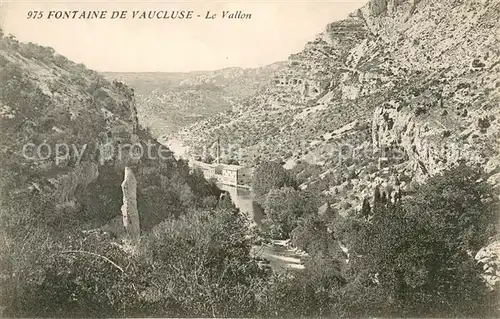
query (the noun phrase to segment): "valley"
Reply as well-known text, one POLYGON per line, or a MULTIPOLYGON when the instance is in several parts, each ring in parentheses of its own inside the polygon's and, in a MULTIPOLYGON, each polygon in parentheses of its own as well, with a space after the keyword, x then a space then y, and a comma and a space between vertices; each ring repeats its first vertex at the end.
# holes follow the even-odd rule
MULTIPOLYGON (((88 317, 337 318, 500 317, 500 22, 499 0, 371 0, 344 18, 333 21, 287 60, 256 68, 231 67, 218 70, 182 72, 96 72, 57 53, 54 48, 18 40, 14 35, 0 32, 0 300, 0 316, 12 318, 49 317, 71 318, 88 317)), ((188 18, 190 13, 179 10, 177 18, 188 18)), ((249 17, 238 10, 233 19, 249 17)), ((158 18, 158 11, 146 19, 158 18)))

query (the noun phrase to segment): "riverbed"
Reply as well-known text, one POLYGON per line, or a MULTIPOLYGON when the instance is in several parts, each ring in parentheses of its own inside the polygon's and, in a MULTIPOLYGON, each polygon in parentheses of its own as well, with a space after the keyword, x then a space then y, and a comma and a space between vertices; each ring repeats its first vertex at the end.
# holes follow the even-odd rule
MULTIPOLYGON (((263 243, 262 245, 252 247, 252 252, 253 256, 263 258, 269 261, 269 265, 277 272, 281 272, 287 269, 304 269, 301 259, 302 255, 297 253, 295 249, 290 249, 285 241, 274 240, 272 244, 263 243)), ((263 208, 252 200, 252 194, 250 189, 221 184, 217 184, 219 188, 229 193, 233 203, 242 213, 247 215, 251 223, 262 230, 265 226, 262 222, 264 218, 263 208)), ((158 141, 165 145, 174 152, 176 158, 188 159, 189 148, 185 147, 179 140, 174 139, 166 140, 162 138, 158 141)))
MULTIPOLYGON (((286 241, 274 240, 272 244, 264 244, 252 247, 252 254, 256 257, 260 257, 269 261, 269 265, 276 271, 281 272, 289 268, 296 269, 303 269, 301 258, 302 256, 295 249, 289 248, 286 241)), ((247 215, 251 222, 253 224, 261 230, 265 227, 262 222, 264 218, 263 210, 261 206, 253 201, 252 198, 251 190, 227 185, 220 184, 219 188, 228 192, 235 206, 243 213, 247 215)))

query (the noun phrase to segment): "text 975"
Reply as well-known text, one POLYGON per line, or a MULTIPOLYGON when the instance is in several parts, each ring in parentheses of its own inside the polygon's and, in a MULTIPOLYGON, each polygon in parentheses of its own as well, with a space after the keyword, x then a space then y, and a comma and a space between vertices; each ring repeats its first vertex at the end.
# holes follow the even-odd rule
POLYGON ((43 18, 43 11, 29 11, 27 15, 27 19, 39 19, 43 18))

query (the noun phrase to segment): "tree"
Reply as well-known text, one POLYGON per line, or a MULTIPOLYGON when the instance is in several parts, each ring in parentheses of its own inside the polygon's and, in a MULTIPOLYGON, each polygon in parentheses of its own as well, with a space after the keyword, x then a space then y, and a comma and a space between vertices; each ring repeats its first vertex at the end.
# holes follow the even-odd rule
POLYGON ((291 177, 289 173, 280 163, 269 161, 263 161, 257 168, 254 173, 252 183, 252 188, 255 199, 258 203, 263 204, 267 195, 271 189, 278 189, 285 186, 296 188, 297 186, 295 180, 291 177))
POLYGON ((291 233, 292 244, 297 247, 305 251, 310 255, 321 255, 325 257, 330 257, 336 260, 339 260, 344 258, 343 254, 337 241, 336 234, 328 228, 329 222, 317 214, 309 214, 300 219, 296 228, 291 233))
POLYGON ((260 268, 255 260, 250 257, 251 242, 248 236, 249 230, 246 219, 236 210, 227 207, 209 211, 200 211, 185 215, 176 220, 170 220, 158 225, 144 241, 143 251, 156 270, 153 274, 154 288, 148 292, 150 300, 154 300, 154 310, 150 313, 155 316, 194 317, 232 317, 251 316, 259 309, 256 297, 260 285, 264 285, 268 280, 268 272, 260 268))
MULTIPOLYGON (((7 246, 12 275, 2 286, 8 288, 9 298, 4 315, 25 317, 38 316, 48 317, 111 316, 139 315, 145 303, 137 292, 146 289, 151 268, 140 259, 130 255, 118 247, 106 234, 101 232, 88 234, 77 232, 74 236, 59 239, 45 235, 26 237, 21 251, 15 246, 7 246)), ((2 303, 7 300, 2 298, 2 303)))
MULTIPOLYGON (((366 284, 358 285, 360 296, 374 284, 392 301, 390 306, 381 313, 371 313, 371 315, 394 316, 491 316, 497 304, 481 278, 483 268, 475 262, 473 255, 482 247, 487 244, 488 238, 494 234, 494 228, 498 215, 497 211, 498 204, 492 188, 485 180, 480 170, 461 165, 429 179, 426 184, 419 185, 411 196, 405 200, 383 205, 374 205, 372 219, 351 230, 349 248, 352 256, 352 267, 355 274, 351 282, 359 282, 364 276, 366 284)), ((366 309, 351 310, 362 314, 366 309)))
POLYGON ((361 210, 361 216, 365 217, 363 218, 368 218, 371 214, 371 208, 368 197, 363 200, 363 202, 361 210))
POLYGON ((279 189, 271 189, 264 204, 264 211, 266 215, 266 223, 270 225, 271 232, 273 237, 284 238, 289 238, 292 230, 298 225, 299 221, 302 217, 317 213, 318 207, 318 201, 315 195, 309 192, 296 190, 290 187, 286 187, 279 189))
POLYGON ((267 291, 264 308, 268 311, 264 312, 264 317, 292 318, 299 317, 323 317, 327 318, 332 317, 332 306, 338 303, 342 297, 336 293, 346 282, 342 277, 339 264, 336 260, 318 254, 305 262, 305 269, 300 271, 295 271, 292 276, 285 275, 277 277, 271 284, 267 291))
POLYGON ((373 194, 374 200, 374 205, 376 205, 380 203, 381 203, 381 194, 379 185, 377 185, 374 190, 374 196, 373 194))

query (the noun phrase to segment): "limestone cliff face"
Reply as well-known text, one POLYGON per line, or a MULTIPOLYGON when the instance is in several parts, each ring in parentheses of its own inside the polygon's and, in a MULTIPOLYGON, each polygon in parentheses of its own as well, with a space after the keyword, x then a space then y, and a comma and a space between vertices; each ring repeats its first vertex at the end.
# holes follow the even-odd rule
POLYGON ((241 105, 237 114, 215 118, 190 127, 177 137, 193 150, 202 145, 209 145, 220 136, 222 142, 240 146, 240 162, 251 166, 263 159, 283 160, 301 178, 302 186, 334 197, 332 206, 342 214, 360 208, 364 198, 371 195, 377 185, 389 194, 405 188, 463 160, 483 165, 490 176, 488 181, 500 191, 500 49, 500 1, 422 0, 373 0, 343 20, 332 23, 300 52, 290 56, 288 66, 276 75, 272 84, 241 105), (304 168, 303 161, 316 166, 304 168))
MULTIPOLYGON (((238 113, 229 117, 223 116, 196 124, 177 136, 193 149, 202 145, 210 145, 219 135, 226 142, 240 147, 240 162, 253 166, 262 157, 286 161, 290 169, 300 160, 323 166, 321 178, 309 180, 307 184, 322 183, 326 191, 350 190, 368 194, 375 184, 405 179, 423 180, 462 159, 485 165, 488 171, 494 173, 500 162, 498 155, 500 95, 500 70, 498 45, 500 41, 500 1, 485 1, 373 0, 344 20, 331 23, 313 40, 305 45, 304 50, 289 57, 289 66, 277 73, 272 84, 239 106, 238 113), (384 158, 386 168, 378 165, 380 151, 388 148, 403 151, 398 158, 384 158), (341 168, 359 172, 352 187, 342 175, 341 168), (338 150, 342 145, 356 155, 346 161, 343 153, 338 150), (373 170, 373 161, 378 168, 373 170), (356 121, 356 127, 349 126, 356 121)), ((359 205, 361 198, 351 200, 350 205, 359 205)), ((498 175, 492 175, 491 182, 496 183, 498 175)))
POLYGON ((418 175, 434 174, 463 158, 471 162, 485 165, 492 172, 500 162, 494 149, 498 149, 498 122, 500 94, 498 79, 500 74, 498 48, 500 28, 499 24, 494 22, 499 16, 499 2, 472 1, 465 3, 450 1, 431 3, 427 1, 409 2, 400 1, 391 3, 394 11, 386 10, 390 18, 372 18, 367 10, 361 12, 371 22, 370 27, 373 32, 377 32, 384 41, 397 45, 390 56, 400 65, 406 68, 409 79, 401 84, 407 86, 393 92, 393 96, 374 110, 372 122, 372 136, 374 145, 397 144, 403 147, 413 161, 417 163, 418 175), (389 30, 387 22, 404 30, 397 40, 389 30))
POLYGON ((137 112, 134 105, 133 92, 119 82, 110 83, 97 73, 87 69, 82 65, 78 65, 55 53, 53 49, 30 44, 19 43, 14 37, 3 37, 0 41, 0 80, 3 89, 0 94, 2 138, 2 160, 7 176, 18 173, 27 178, 18 180, 18 184, 4 185, 3 191, 14 196, 22 196, 27 192, 36 192, 40 194, 53 197, 56 204, 60 205, 73 200, 76 191, 85 187, 97 179, 99 175, 99 168, 103 163, 100 152, 103 144, 110 140, 130 141, 133 132, 137 125, 137 112), (31 173, 19 173, 23 169, 31 173))

